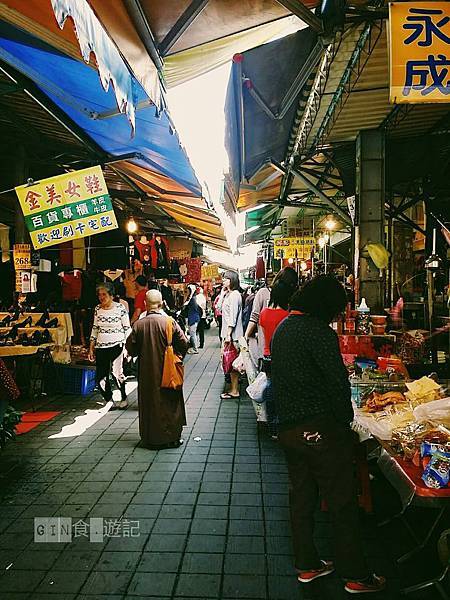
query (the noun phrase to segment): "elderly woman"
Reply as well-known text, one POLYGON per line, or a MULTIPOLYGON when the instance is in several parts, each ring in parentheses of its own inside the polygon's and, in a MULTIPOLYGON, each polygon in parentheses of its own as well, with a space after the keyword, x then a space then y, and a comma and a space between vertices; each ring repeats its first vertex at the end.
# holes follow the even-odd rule
POLYGON ((163 301, 161 293, 157 290, 149 290, 146 295, 147 311, 147 316, 135 322, 131 334, 127 339, 126 348, 130 355, 139 357, 138 380, 139 427, 143 447, 154 449, 174 448, 179 446, 182 428, 186 423, 185 409, 182 389, 176 390, 161 388, 165 353, 167 346, 167 326, 169 321, 172 328, 172 344, 175 353, 182 357, 186 354, 188 343, 186 337, 178 324, 164 313, 162 309, 163 301))
POLYGON ((339 348, 338 337, 328 324, 346 307, 347 299, 343 286, 332 276, 322 275, 311 280, 290 299, 291 313, 278 326, 273 336, 271 347, 272 360, 271 371, 274 398, 279 421, 279 438, 285 452, 290 482, 290 509, 295 561, 299 582, 307 583, 332 573, 336 569, 345 583, 346 591, 353 594, 381 592, 385 585, 385 578, 371 573, 364 557, 359 521, 356 485, 353 466, 354 458, 354 437, 350 427, 353 416, 349 379, 339 348), (313 539, 315 514, 320 497, 326 501, 334 532, 334 562, 321 560, 313 539))
POLYGON ((94 321, 90 341, 89 360, 96 361, 96 382, 104 399, 107 403, 113 399, 110 377, 111 371, 114 379, 121 393, 121 402, 112 405, 112 409, 124 409, 128 407, 122 363, 123 359, 123 352, 125 341, 131 329, 128 312, 122 304, 113 300, 114 293, 111 284, 105 283, 97 286, 97 292, 99 303, 94 310, 94 321))

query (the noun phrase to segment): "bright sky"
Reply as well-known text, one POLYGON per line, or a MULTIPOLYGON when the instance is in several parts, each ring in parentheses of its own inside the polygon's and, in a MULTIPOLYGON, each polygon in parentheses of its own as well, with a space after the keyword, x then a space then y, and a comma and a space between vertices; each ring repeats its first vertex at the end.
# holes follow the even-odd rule
MULTIPOLYGON (((201 184, 208 187, 214 207, 223 225, 229 243, 234 251, 237 235, 243 232, 244 220, 243 215, 238 215, 236 228, 219 203, 220 199, 223 175, 228 169, 228 157, 224 146, 225 126, 224 106, 231 65, 231 61, 225 65, 188 82, 168 90, 168 99, 169 109, 181 140, 184 145, 201 184)), ((258 245, 253 245, 240 250, 239 256, 231 256, 224 252, 221 259, 221 253, 209 252, 208 256, 213 260, 234 265, 238 268, 244 268, 255 264, 258 245)), ((274 38, 290 34, 305 25, 294 17, 286 18, 286 29, 274 38)))

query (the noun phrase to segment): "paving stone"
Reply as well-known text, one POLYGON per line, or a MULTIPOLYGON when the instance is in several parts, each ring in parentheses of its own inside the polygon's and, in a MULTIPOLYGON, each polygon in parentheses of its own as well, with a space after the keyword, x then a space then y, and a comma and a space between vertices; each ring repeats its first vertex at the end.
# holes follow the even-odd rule
POLYGON ((221 579, 220 575, 198 574, 182 573, 179 578, 176 589, 175 597, 183 596, 195 598, 203 598, 218 597, 221 579))
POLYGON ((227 542, 227 553, 238 554, 244 553, 249 554, 263 554, 265 550, 264 538, 260 537, 236 536, 229 536, 227 542))
POLYGON ((143 553, 137 566, 137 571, 164 573, 175 573, 178 571, 182 557, 182 552, 153 552, 151 551, 143 553))
POLYGON ((227 531, 228 521, 224 519, 196 519, 198 518, 192 520, 191 530, 191 534, 202 534, 206 533, 210 535, 225 535, 227 531))
POLYGON ((132 577, 132 574, 128 572, 99 572, 93 571, 88 577, 82 589, 82 593, 89 595, 102 594, 108 595, 111 594, 125 594, 129 583, 132 577))
POLYGON ((171 518, 158 518, 155 523, 153 531, 156 534, 182 534, 187 533, 190 527, 191 523, 191 519, 171 518))
POLYGON ((187 573, 210 574, 221 574, 222 572, 224 556, 221 554, 188 553, 184 555, 181 571, 187 573))
POLYGON ((194 518, 203 519, 201 518, 211 519, 209 518, 218 519, 227 519, 228 517, 229 507, 227 506, 196 505, 194 514, 194 518))
MULTIPOLYGON (((11 561, 13 564, 11 568, 14 570, 40 570, 45 571, 50 569, 60 555, 61 554, 60 550, 50 551, 52 550, 46 550, 38 552, 24 550, 21 554, 11 561)), ((2 570, 1 564, 0 566, 0 570, 2 570)), ((1 582, 0 584, 0 590, 1 588, 1 582)))
POLYGON ((159 515, 158 515, 160 519, 174 519, 191 518, 194 510, 194 505, 177 505, 166 505, 162 506, 159 515))
POLYGON ((128 593, 138 595, 136 596, 163 598, 165 597, 170 598, 176 577, 175 573, 140 573, 135 574, 129 586, 128 593))
POLYGON ((85 582, 88 576, 88 572, 78 571, 62 571, 50 570, 43 579, 37 589, 38 592, 55 594, 68 593, 77 593, 85 582))
POLYGON ((167 535, 161 534, 152 534, 149 539, 145 548, 145 551, 176 552, 181 552, 184 547, 186 539, 186 535, 174 534, 167 535))
POLYGON ((264 536, 264 525, 262 521, 254 520, 230 520, 229 525, 229 534, 239 536, 237 535, 248 536, 264 536))
POLYGON ((267 598, 266 587, 266 581, 264 577, 252 575, 225 575, 223 583, 223 598, 230 599, 236 599, 247 598, 251 599, 264 600, 267 598))
POLYGON ((46 574, 46 571, 42 570, 26 570, 20 571, 20 577, 15 570, 10 569, 3 574, 0 578, 0 589, 1 593, 6 595, 6 598, 9 598, 9 593, 16 592, 32 592, 39 584, 46 574))
POLYGON ((187 552, 214 553, 223 553, 225 548, 225 536, 215 535, 209 535, 205 534, 201 535, 197 534, 191 534, 188 539, 187 552))
POLYGON ((58 570, 67 571, 68 567, 75 571, 90 571, 95 564, 101 554, 101 550, 99 549, 90 548, 85 550, 77 550, 73 545, 69 545, 58 557, 52 568, 53 571, 58 570))
POLYGON ((97 562, 95 564, 95 571, 134 571, 140 559, 141 553, 137 551, 126 551, 122 552, 116 551, 110 551, 106 550, 101 555, 97 562))
POLYGON ((230 574, 266 575, 266 560, 264 554, 245 554, 228 554, 225 558, 224 573, 230 574))

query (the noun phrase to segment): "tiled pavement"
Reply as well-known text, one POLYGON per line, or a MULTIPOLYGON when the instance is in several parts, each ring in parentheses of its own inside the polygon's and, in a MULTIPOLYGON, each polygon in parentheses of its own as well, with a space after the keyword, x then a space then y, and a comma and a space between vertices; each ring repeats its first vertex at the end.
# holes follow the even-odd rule
MULTIPOLYGON (((85 600, 104 599, 113 600, 153 598, 296 600, 304 599, 337 600, 346 597, 338 578, 328 578, 301 588, 293 574, 288 521, 286 467, 278 445, 257 430, 250 401, 219 401, 224 378, 218 366, 219 353, 215 330, 208 336, 205 351, 188 359, 185 392, 189 425, 182 434, 186 442, 180 449, 155 452, 139 448, 135 391, 133 407, 123 412, 110 412, 79 436, 62 439, 47 439, 88 408, 99 408, 95 398, 58 397, 42 409, 63 410, 60 416, 12 442, 0 455, 0 598, 6 600, 85 600), (71 543, 33 543, 33 517, 70 516, 75 521, 98 517, 139 521, 140 537, 106 537, 102 543, 89 542, 80 529, 71 543)), ((367 551, 375 567, 391 578, 391 591, 381 596, 393 600, 399 598, 398 585, 413 582, 414 567, 398 573, 391 556, 404 533, 374 529, 369 521, 365 523, 367 551)), ((317 542, 326 559, 330 555, 328 517, 321 513, 317 529, 317 542)), ((388 490, 379 482, 382 498, 388 490)), ((419 600, 434 596, 414 595, 419 600)))

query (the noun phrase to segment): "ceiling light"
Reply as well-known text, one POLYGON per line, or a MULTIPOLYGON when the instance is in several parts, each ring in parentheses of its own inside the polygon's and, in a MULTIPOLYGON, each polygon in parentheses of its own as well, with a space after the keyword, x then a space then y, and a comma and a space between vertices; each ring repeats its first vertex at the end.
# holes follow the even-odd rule
POLYGON ((138 228, 137 224, 132 216, 130 218, 127 223, 126 226, 128 233, 132 234, 136 232, 138 228))

